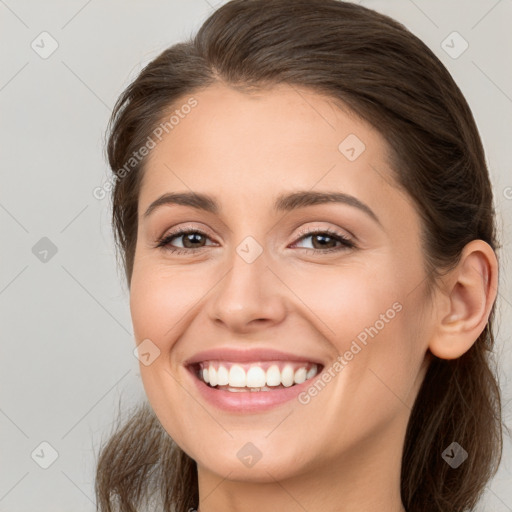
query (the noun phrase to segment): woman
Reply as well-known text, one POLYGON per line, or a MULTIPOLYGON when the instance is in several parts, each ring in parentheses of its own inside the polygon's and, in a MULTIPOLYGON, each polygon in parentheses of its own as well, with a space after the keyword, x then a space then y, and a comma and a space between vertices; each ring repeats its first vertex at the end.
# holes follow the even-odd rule
POLYGON ((254 511, 266 510, 430 512, 472 510, 499 463, 502 444, 500 394, 489 360, 494 341, 492 328, 498 278, 492 192, 481 141, 469 107, 447 70, 423 43, 395 20, 358 5, 334 0, 232 0, 210 15, 193 40, 172 46, 150 63, 119 98, 111 119, 107 156, 114 174, 113 223, 130 290, 130 305, 143 383, 148 398, 102 447, 98 463, 96 486, 99 510, 254 511))

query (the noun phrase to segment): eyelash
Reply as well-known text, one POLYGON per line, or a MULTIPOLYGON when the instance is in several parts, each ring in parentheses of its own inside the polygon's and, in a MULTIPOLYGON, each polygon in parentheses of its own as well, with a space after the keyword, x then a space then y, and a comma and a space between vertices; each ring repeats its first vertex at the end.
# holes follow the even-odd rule
MULTIPOLYGON (((319 252, 323 254, 356 248, 356 244, 345 236, 335 231, 328 228, 321 228, 317 229, 306 229, 299 233, 299 237, 295 243, 316 234, 326 234, 338 241, 343 245, 341 246, 324 249, 316 249, 302 248, 306 251, 317 253, 319 252)), ((178 255, 183 254, 190 254, 191 251, 196 253, 206 247, 196 248, 198 249, 177 248, 170 245, 170 242, 175 238, 189 234, 198 234, 208 238, 210 237, 204 232, 198 229, 189 229, 183 228, 170 233, 157 241, 156 247, 166 250, 178 255)))

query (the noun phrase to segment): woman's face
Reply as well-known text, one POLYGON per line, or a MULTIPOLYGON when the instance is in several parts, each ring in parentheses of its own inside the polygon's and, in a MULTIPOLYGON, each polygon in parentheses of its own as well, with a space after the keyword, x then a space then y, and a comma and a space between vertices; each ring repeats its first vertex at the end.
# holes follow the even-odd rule
POLYGON ((309 91, 283 85, 264 92, 245 94, 217 84, 193 95, 197 103, 150 151, 139 196, 139 224, 131 288, 130 306, 137 345, 142 342, 141 374, 146 394, 163 427, 187 454, 197 461, 200 472, 256 481, 280 480, 328 467, 331 471, 344 465, 396 457, 401 449, 410 410, 425 372, 429 327, 419 218, 406 194, 396 187, 391 176, 384 139, 366 123, 337 108, 326 98, 309 91), (152 203, 167 194, 183 194, 175 201, 152 203), (203 379, 222 383, 222 389, 210 387, 203 379), (191 233, 168 237, 180 228, 191 233), (328 202, 323 194, 338 194, 328 202))

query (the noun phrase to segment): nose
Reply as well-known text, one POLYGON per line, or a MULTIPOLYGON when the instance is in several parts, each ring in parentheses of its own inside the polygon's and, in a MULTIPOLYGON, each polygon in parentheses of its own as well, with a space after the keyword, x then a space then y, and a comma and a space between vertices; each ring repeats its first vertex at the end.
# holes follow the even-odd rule
POLYGON ((231 331, 239 333, 246 333, 276 325, 283 321, 286 313, 286 286, 280 279, 277 272, 269 267, 265 249, 253 262, 246 261, 237 251, 233 251, 233 255, 230 260, 231 266, 211 292, 208 311, 211 321, 231 331))

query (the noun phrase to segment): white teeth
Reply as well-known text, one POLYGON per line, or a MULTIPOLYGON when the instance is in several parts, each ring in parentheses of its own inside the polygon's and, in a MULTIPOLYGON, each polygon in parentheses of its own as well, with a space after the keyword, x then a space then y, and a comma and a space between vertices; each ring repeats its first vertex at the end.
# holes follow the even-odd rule
POLYGON ((277 386, 281 384, 281 373, 278 366, 276 365, 272 365, 267 369, 266 376, 266 382, 268 386, 277 386))
POLYGON ((239 365, 235 364, 230 368, 229 373, 229 387, 246 387, 246 374, 243 368, 239 365))
POLYGON ((307 373, 306 375, 306 379, 309 379, 313 377, 317 374, 318 369, 316 364, 314 364, 307 373))
POLYGON ((257 388, 265 386, 266 382, 266 373, 262 368, 257 366, 252 366, 247 373, 246 383, 246 387, 257 388))
POLYGON ((318 366, 315 364, 302 366, 297 368, 297 364, 285 364, 281 371, 277 364, 272 364, 266 371, 258 364, 251 365, 246 373, 243 366, 239 364, 227 365, 220 363, 206 362, 200 371, 198 376, 212 387, 222 386, 229 391, 241 391, 245 390, 258 391, 270 391, 274 388, 281 385, 286 388, 296 384, 300 384, 313 377, 318 373, 318 366))
POLYGON ((284 387, 289 387, 293 385, 294 383, 294 371, 292 366, 290 365, 286 365, 283 370, 281 374, 281 383, 282 383, 284 387))
POLYGON ((217 384, 217 374, 216 370, 214 366, 210 364, 208 373, 209 375, 210 382, 209 382, 211 386, 216 386, 217 384))
POLYGON ((228 385, 229 383, 229 374, 227 370, 224 366, 219 366, 218 370, 217 371, 217 385, 228 385))
POLYGON ((307 374, 306 368, 303 367, 296 370, 294 376, 294 381, 296 384, 300 384, 306 380, 307 374))

